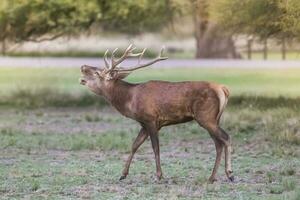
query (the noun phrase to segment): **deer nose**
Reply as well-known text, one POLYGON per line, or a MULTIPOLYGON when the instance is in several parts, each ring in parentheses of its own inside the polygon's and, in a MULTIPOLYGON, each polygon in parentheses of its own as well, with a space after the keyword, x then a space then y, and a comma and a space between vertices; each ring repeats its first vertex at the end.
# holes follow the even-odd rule
POLYGON ((88 67, 86 65, 82 65, 81 68, 81 72, 85 72, 83 71, 88 67))

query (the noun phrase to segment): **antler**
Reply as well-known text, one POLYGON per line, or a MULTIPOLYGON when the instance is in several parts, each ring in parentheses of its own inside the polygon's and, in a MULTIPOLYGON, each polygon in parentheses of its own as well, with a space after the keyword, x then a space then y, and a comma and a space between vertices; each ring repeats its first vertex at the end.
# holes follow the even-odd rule
POLYGON ((104 55, 104 59, 105 65, 107 69, 107 72, 112 71, 117 71, 128 72, 141 68, 146 67, 155 63, 159 61, 167 59, 169 57, 162 57, 162 54, 164 50, 164 48, 161 49, 160 53, 157 58, 149 62, 144 64, 140 64, 142 58, 146 50, 146 47, 142 52, 138 53, 133 53, 133 49, 134 50, 137 48, 132 45, 134 44, 130 44, 127 48, 124 53, 121 57, 117 59, 115 58, 115 54, 118 50, 118 48, 114 49, 111 56, 111 62, 109 63, 107 56, 109 50, 106 51, 104 55), (132 68, 126 69, 117 68, 123 61, 131 57, 138 57, 138 62, 137 66, 132 68))
POLYGON ((105 52, 104 57, 105 66, 108 70, 109 69, 111 68, 108 61, 107 54, 109 52, 108 48, 105 52))
POLYGON ((132 54, 132 52, 135 48, 131 43, 127 48, 124 53, 119 59, 115 60, 115 53, 117 52, 118 48, 115 49, 112 54, 111 61, 111 67, 112 71, 114 69, 122 62, 132 54))
POLYGON ((107 49, 104 55, 104 61, 107 69, 112 70, 113 70, 122 62, 127 58, 129 57, 133 57, 140 56, 132 53, 132 52, 135 48, 131 43, 127 48, 124 53, 119 59, 115 59, 115 54, 118 50, 118 48, 115 48, 112 53, 111 57, 111 61, 110 65, 107 57, 107 53, 110 51, 108 50, 107 49))
POLYGON ((159 61, 165 60, 169 58, 167 57, 162 57, 163 51, 164 51, 164 47, 162 48, 161 49, 159 54, 158 57, 151 61, 147 63, 143 64, 140 63, 144 53, 147 50, 145 49, 141 52, 139 56, 138 63, 135 67, 127 69, 118 69, 118 71, 127 72, 133 71, 138 69, 146 67, 155 63, 159 61))

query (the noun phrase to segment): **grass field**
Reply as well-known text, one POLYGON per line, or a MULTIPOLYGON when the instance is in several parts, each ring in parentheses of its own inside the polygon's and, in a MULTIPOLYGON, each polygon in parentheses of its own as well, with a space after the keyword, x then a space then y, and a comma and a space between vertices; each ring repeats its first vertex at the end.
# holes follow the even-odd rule
MULTIPOLYGON (((300 96, 300 90, 299 86, 300 82, 300 69, 229 69, 203 68, 199 69, 178 68, 174 69, 148 69, 137 71, 128 77, 128 81, 133 82, 141 82, 153 79, 158 80, 180 81, 187 80, 203 80, 219 82, 230 87, 232 95, 238 95, 245 94, 250 95, 273 96, 286 95, 290 97, 295 97, 300 96)), ((79 93, 87 91, 77 83, 80 76, 79 68, 0 68, 0 82, 1 94, 7 94, 20 89, 25 89, 34 90, 48 88, 68 93, 79 93)))
MULTIPOLYGON (((187 80, 201 80, 212 81, 224 84, 230 88, 231 94, 231 100, 229 105, 243 104, 245 106, 260 104, 270 107, 282 106, 299 107, 298 103, 300 94, 300 78, 300 69, 274 69, 270 70, 264 69, 225 69, 207 68, 199 69, 177 68, 175 69, 155 69, 141 70, 134 73, 128 77, 128 81, 133 82, 141 82, 153 79, 156 80, 182 81, 187 80)), ((31 108, 38 107, 60 106, 64 107, 69 106, 80 106, 103 105, 103 100, 88 92, 83 86, 79 85, 78 80, 80 73, 79 69, 69 68, 0 68, 0 105, 5 106, 5 105, 31 108)))
POLYGON ((137 134, 138 128, 137 124, 132 121, 122 117, 114 111, 108 108, 97 109, 93 108, 76 108, 58 109, 47 109, 24 110, 6 109, 0 111, 6 115, 0 115, 0 193, 1 199, 174 199, 299 199, 300 170, 299 149, 300 142, 299 127, 300 116, 297 111, 282 108, 263 111, 249 109, 227 110, 222 122, 224 128, 232 135, 234 148, 233 159, 233 169, 236 176, 235 182, 230 184, 225 177, 223 161, 218 174, 220 180, 213 184, 207 184, 207 179, 213 166, 215 153, 213 143, 206 132, 198 127, 195 123, 191 123, 164 128, 160 134, 162 167, 164 174, 164 179, 158 183, 155 179, 155 167, 153 155, 149 139, 137 153, 131 168, 130 174, 127 179, 121 182, 117 181, 130 149, 131 142, 137 134))
POLYGON ((133 162, 129 176, 122 182, 118 181, 132 142, 136 136, 139 128, 135 122, 121 116, 108 106, 96 106, 101 101, 78 84, 79 70, 67 68, 0 68, 0 199, 205 199, 280 199, 295 200, 300 199, 300 150, 299 105, 300 87, 300 69, 272 70, 210 69, 186 69, 142 70, 131 75, 128 80, 134 82, 139 82, 151 79, 159 79, 176 81, 185 80, 211 80, 228 85, 233 94, 222 120, 222 126, 233 137, 233 168, 236 178, 235 182, 231 183, 226 180, 224 170, 224 158, 218 174, 219 181, 208 185, 206 181, 210 174, 215 157, 214 145, 208 134, 195 123, 189 123, 163 128, 160 133, 162 168, 165 178, 161 181, 155 181, 155 162, 149 139, 139 150, 133 162))

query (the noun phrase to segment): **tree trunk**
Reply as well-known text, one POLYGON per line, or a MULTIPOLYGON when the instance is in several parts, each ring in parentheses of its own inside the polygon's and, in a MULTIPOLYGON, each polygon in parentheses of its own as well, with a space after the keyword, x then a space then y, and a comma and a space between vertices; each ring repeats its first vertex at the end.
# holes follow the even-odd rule
POLYGON ((3 39, 1 45, 1 52, 2 56, 5 56, 6 54, 6 41, 7 40, 3 39))
POLYGON ((209 21, 209 0, 197 0, 194 6, 194 24, 195 28, 196 50, 196 58, 241 58, 240 54, 236 52, 236 49, 232 37, 224 32, 218 25, 209 21))
POLYGON ((247 42, 247 56, 248 60, 251 60, 252 58, 252 45, 253 39, 248 39, 247 42))
POLYGON ((284 37, 282 40, 282 60, 285 60, 286 58, 286 42, 284 37))
POLYGON ((267 43, 267 39, 265 39, 263 45, 263 59, 266 60, 267 60, 267 54, 268 50, 267 43))

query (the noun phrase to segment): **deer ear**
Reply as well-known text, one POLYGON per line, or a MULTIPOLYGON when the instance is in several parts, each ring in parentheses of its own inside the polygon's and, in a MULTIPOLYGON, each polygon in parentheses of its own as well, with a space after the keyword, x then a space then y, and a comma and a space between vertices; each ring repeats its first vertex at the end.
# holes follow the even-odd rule
POLYGON ((117 79, 123 79, 127 77, 131 72, 117 72, 114 78, 117 79))
POLYGON ((94 73, 94 76, 99 77, 97 78, 103 79, 104 78, 103 75, 102 71, 98 70, 94 73))
POLYGON ((94 74, 95 76, 100 77, 101 76, 99 71, 96 71, 94 74))
POLYGON ((104 79, 107 80, 112 80, 123 79, 127 77, 131 72, 123 72, 114 71, 107 73, 104 75, 104 79))
POLYGON ((131 72, 122 72, 114 71, 110 73, 109 72, 108 79, 108 80, 112 80, 123 79, 127 77, 131 72))

